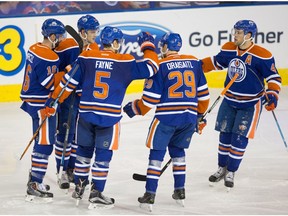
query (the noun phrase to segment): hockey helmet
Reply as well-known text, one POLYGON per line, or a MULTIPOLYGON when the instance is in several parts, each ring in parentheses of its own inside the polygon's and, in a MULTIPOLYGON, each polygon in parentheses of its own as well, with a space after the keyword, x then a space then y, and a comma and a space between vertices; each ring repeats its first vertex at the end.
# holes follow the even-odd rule
POLYGON ((57 39, 61 36, 65 36, 66 31, 65 28, 64 24, 60 21, 52 18, 45 20, 42 26, 42 34, 44 37, 48 37, 52 34, 55 34, 57 39))
POLYGON ((257 26, 254 21, 250 20, 241 20, 235 23, 237 24, 234 25, 234 29, 241 30, 245 31, 244 32, 244 35, 248 35, 246 34, 251 33, 251 37, 254 38, 257 32, 257 26))
POLYGON ((159 48, 163 47, 166 43, 168 48, 168 49, 172 51, 179 51, 181 49, 182 45, 182 40, 180 35, 176 33, 172 33, 168 32, 169 33, 164 34, 159 42, 159 48))
POLYGON ((118 28, 109 26, 106 26, 101 32, 100 36, 100 40, 102 44, 109 45, 111 45, 112 44, 114 40, 118 40, 118 43, 122 44, 123 40, 123 35, 122 31, 118 28))
POLYGON ((77 25, 79 33, 83 28, 85 31, 92 30, 99 30, 99 24, 98 20, 94 17, 90 15, 87 15, 83 16, 78 20, 77 25))

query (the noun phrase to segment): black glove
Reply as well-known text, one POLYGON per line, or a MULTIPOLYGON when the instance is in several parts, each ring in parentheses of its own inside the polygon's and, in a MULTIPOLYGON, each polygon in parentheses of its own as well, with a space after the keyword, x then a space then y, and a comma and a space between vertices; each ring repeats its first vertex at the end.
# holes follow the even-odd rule
POLYGON ((126 114, 131 118, 132 118, 136 115, 141 115, 141 111, 138 105, 137 106, 137 102, 140 100, 138 98, 137 100, 130 102, 125 105, 123 109, 126 114))

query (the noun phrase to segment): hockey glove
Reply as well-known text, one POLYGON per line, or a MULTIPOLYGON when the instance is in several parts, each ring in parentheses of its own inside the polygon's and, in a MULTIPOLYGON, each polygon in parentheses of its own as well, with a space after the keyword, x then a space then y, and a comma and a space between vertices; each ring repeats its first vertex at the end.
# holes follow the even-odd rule
POLYGON ((266 97, 267 105, 266 103, 265 107, 267 111, 272 111, 277 107, 278 97, 277 93, 273 91, 268 91, 270 92, 267 92, 266 97))
POLYGON ((54 116, 56 114, 57 106, 58 108, 58 103, 55 103, 55 99, 54 99, 51 97, 50 97, 46 100, 45 104, 45 108, 43 109, 45 109, 44 113, 46 117, 54 116))
POLYGON ((207 124, 207 120, 203 118, 203 114, 198 114, 197 119, 197 133, 201 135, 204 128, 204 126, 205 128, 207 124))
POLYGON ((141 111, 137 103, 139 100, 138 98, 137 100, 130 102, 125 105, 123 109, 126 114, 131 118, 132 118, 136 115, 141 115, 141 111))
POLYGON ((137 38, 137 40, 142 52, 143 52, 148 49, 154 51, 155 51, 154 39, 152 35, 148 32, 141 32, 137 38))

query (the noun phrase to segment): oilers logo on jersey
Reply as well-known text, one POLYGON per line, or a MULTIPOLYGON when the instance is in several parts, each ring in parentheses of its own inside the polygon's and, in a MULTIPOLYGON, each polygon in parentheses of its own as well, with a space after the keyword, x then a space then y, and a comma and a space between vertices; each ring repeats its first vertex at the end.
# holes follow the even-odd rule
POLYGON ((242 60, 238 58, 235 58, 231 60, 228 67, 228 75, 231 80, 235 75, 237 72, 238 76, 236 80, 234 81, 236 82, 240 82, 245 79, 246 75, 246 68, 245 64, 242 60))

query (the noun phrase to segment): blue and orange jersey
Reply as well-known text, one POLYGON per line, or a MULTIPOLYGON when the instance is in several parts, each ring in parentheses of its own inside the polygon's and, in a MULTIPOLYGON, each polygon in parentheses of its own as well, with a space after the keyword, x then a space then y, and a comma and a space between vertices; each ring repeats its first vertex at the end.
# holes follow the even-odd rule
MULTIPOLYGON (((195 57, 191 55, 184 55, 174 54, 160 60, 158 73, 154 76, 146 80, 145 86, 141 100, 146 107, 152 108, 156 106, 155 116, 159 121, 172 126, 176 126, 188 123, 197 123, 197 114, 203 114, 208 108, 210 96, 205 76, 203 72, 201 62, 195 57)), ((140 109, 143 109, 140 102, 140 109)))
POLYGON ((58 72, 59 62, 59 58, 57 54, 52 50, 48 47, 40 43, 36 43, 30 47, 27 53, 27 57, 26 61, 24 77, 21 92, 20 97, 23 102, 21 108, 25 111, 32 115, 40 109, 43 108, 46 101, 50 93, 50 92, 54 90, 54 74, 58 72))
POLYGON ((82 88, 82 94, 80 100, 79 111, 80 117, 87 121, 100 126, 111 126, 120 121, 122 114, 121 115, 122 102, 128 85, 134 80, 147 78, 152 76, 158 71, 158 61, 157 54, 149 50, 145 51, 143 61, 136 61, 132 55, 128 54, 116 54, 110 51, 105 51, 90 50, 82 52, 77 60, 77 64, 73 67, 69 73, 65 74, 60 83, 53 94, 54 99, 66 84, 65 92, 58 102, 62 102, 79 84, 82 88))
POLYGON ((225 83, 225 87, 237 72, 239 76, 223 97, 231 105, 239 108, 243 108, 255 105, 263 96, 265 84, 263 80, 266 80, 268 87, 267 91, 274 91, 279 93, 281 86, 281 78, 276 68, 274 57, 268 50, 253 43, 247 50, 241 50, 232 42, 228 42, 223 45, 219 53, 215 56, 202 59, 204 73, 213 70, 222 70, 228 67, 225 83))

